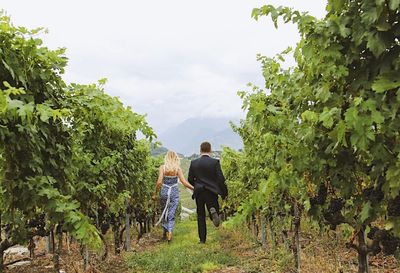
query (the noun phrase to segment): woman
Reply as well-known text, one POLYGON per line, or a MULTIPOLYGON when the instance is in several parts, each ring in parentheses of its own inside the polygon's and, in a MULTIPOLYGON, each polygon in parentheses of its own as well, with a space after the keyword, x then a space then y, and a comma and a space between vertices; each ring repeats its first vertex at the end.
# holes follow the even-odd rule
POLYGON ((160 166, 159 171, 159 176, 156 185, 156 191, 152 198, 155 199, 161 187, 160 196, 160 201, 163 211, 159 221, 156 225, 158 225, 161 221, 164 231, 164 237, 170 242, 172 238, 172 232, 175 222, 175 216, 179 201, 178 178, 184 186, 192 190, 193 190, 193 186, 185 179, 182 171, 180 165, 180 160, 176 153, 172 151, 168 151, 165 157, 164 161, 164 165, 160 166))

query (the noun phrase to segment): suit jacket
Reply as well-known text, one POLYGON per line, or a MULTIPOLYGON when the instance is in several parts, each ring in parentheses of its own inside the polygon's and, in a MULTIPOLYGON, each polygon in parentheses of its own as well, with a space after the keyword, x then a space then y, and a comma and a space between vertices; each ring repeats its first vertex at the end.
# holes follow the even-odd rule
POLYGON ((189 183, 194 186, 194 196, 196 196, 196 193, 203 188, 204 188, 214 193, 222 196, 222 198, 226 198, 228 194, 228 190, 225 182, 225 178, 222 172, 219 160, 206 155, 204 155, 199 158, 192 161, 191 162, 189 170, 188 179, 189 183))

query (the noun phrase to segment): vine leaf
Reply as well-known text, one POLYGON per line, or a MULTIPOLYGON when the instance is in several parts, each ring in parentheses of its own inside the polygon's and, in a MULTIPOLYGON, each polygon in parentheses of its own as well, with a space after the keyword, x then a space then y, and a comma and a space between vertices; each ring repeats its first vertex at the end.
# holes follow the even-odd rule
POLYGON ((364 204, 359 216, 360 216, 360 219, 363 224, 366 220, 370 217, 372 210, 371 202, 369 200, 368 202, 364 204))
POLYGON ((384 73, 379 75, 372 85, 372 89, 378 93, 381 93, 400 87, 400 73, 393 71, 391 72, 384 73))

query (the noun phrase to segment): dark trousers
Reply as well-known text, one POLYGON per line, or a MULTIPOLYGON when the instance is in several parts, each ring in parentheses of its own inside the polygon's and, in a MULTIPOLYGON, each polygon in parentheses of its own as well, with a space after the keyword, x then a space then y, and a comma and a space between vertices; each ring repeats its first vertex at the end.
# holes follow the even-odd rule
MULTIPOLYGON (((206 189, 204 189, 196 195, 197 216, 198 228, 198 232, 200 241, 205 242, 206 240, 207 229, 206 228, 206 215, 205 206, 207 206, 208 213, 210 210, 210 208, 214 207, 218 213, 219 215, 219 212, 218 195, 206 189)), ((211 214, 209 213, 210 214, 210 218, 211 218, 211 214)))

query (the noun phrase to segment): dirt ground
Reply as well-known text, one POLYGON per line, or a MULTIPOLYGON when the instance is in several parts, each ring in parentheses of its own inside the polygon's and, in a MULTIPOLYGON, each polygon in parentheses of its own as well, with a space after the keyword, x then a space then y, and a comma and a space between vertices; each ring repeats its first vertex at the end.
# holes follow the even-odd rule
MULTIPOLYGON (((256 241, 251 239, 248 235, 244 236, 242 230, 229 230, 219 229, 218 234, 220 243, 225 249, 229 249, 236 256, 240 259, 240 266, 230 266, 210 271, 212 273, 234 273, 283 272, 288 273, 293 272, 293 259, 289 252, 281 247, 262 248, 256 241)), ((302 234, 301 241, 301 264, 302 272, 313 273, 357 273, 357 254, 354 250, 346 248, 343 243, 334 236, 317 237, 310 234, 302 234)), ((91 266, 83 271, 83 261, 78 244, 72 242, 68 247, 66 243, 61 255, 61 269, 66 273, 119 273, 134 272, 126 265, 125 257, 130 254, 123 251, 120 255, 113 254, 113 245, 109 244, 109 254, 106 260, 102 261, 96 253, 91 253, 91 266)), ((21 266, 5 270, 9 273, 45 273, 53 271, 52 255, 44 252, 44 240, 40 239, 35 251, 36 255, 29 265, 21 266)), ((370 257, 369 261, 371 273, 400 273, 400 266, 398 261, 392 256, 385 257, 381 255, 370 257)), ((160 239, 161 235, 158 231, 144 236, 138 245, 133 242, 133 250, 138 252, 155 249, 162 243, 160 239)), ((29 256, 19 256, 7 257, 5 263, 24 258, 28 260, 29 256)))

